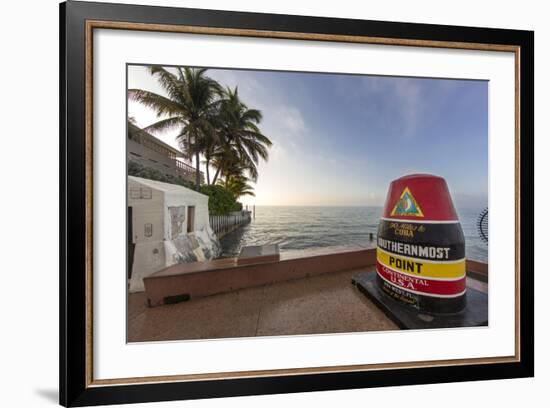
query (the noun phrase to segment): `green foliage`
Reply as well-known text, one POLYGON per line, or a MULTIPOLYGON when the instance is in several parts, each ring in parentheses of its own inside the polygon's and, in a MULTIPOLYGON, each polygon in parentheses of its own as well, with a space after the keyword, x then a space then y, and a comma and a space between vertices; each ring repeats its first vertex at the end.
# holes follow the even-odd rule
POLYGON ((149 66, 149 71, 157 80, 168 96, 161 95, 150 91, 138 89, 128 89, 128 95, 130 100, 136 101, 156 111, 158 117, 169 116, 145 128, 146 132, 158 133, 170 130, 178 130, 177 141, 186 146, 187 154, 196 154, 196 177, 195 186, 199 191, 200 183, 200 170, 199 155, 204 152, 207 141, 214 133, 214 127, 211 120, 218 103, 219 95, 223 91, 218 82, 208 77, 205 68, 197 69, 185 67, 177 67, 177 75, 163 67, 155 66, 149 66))
POLYGON ((258 178, 258 165, 261 160, 267 161, 269 148, 272 144, 271 140, 262 134, 258 126, 263 118, 260 111, 256 109, 251 109, 239 98, 238 89, 227 88, 224 92, 220 104, 217 120, 217 126, 218 146, 211 152, 212 164, 217 170, 212 184, 216 183, 218 176, 228 179, 236 175, 255 182, 258 178))
POLYGON ((190 189, 194 189, 194 184, 191 182, 179 176, 173 176, 164 174, 158 170, 153 168, 146 167, 139 163, 131 160, 128 163, 128 175, 133 176, 144 178, 148 179, 167 183, 174 184, 186 187, 190 189))
POLYGON ((242 205, 236 201, 232 193, 222 186, 220 185, 205 185, 201 187, 201 193, 209 196, 209 213, 212 215, 224 215, 234 211, 238 211, 242 209, 242 205))
POLYGON ((214 186, 219 179, 224 179, 224 186, 232 192, 235 198, 245 195, 254 195, 254 188, 247 182, 256 182, 258 178, 258 166, 261 161, 267 161, 272 141, 259 130, 263 115, 259 110, 249 108, 240 97, 237 88, 224 88, 216 81, 207 75, 207 69, 203 68, 148 66, 149 73, 157 79, 164 91, 162 95, 142 89, 128 89, 128 98, 156 111, 160 120, 144 128, 144 132, 159 133, 170 131, 177 131, 176 139, 183 148, 188 156, 195 155, 195 189, 200 192, 200 156, 204 156, 206 168, 206 183, 214 186), (212 166, 215 170, 214 178, 210 180, 210 170, 212 166))
POLYGON ((231 192, 236 199, 242 196, 248 195, 251 196, 255 196, 254 189, 249 183, 249 179, 242 175, 233 175, 228 177, 223 181, 219 181, 219 184, 223 184, 225 188, 231 192))

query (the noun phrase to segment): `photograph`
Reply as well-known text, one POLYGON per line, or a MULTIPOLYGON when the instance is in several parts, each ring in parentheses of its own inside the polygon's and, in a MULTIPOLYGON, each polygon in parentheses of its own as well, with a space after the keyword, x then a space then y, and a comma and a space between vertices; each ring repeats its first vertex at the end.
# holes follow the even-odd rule
MULTIPOLYGON (((293 399, 302 394, 387 387, 393 393, 432 385, 448 395, 448 383, 474 383, 485 389, 501 380, 534 377, 534 299, 535 287, 534 200, 534 32, 524 26, 483 19, 449 22, 440 15, 432 23, 364 14, 269 13, 255 8, 245 11, 71 1, 60 4, 59 115, 59 314, 59 402, 66 407, 291 394, 293 399)), ((425 400, 403 395, 399 400, 425 400)))
POLYGON ((127 277, 127 342, 143 342, 348 333, 397 330, 451 329, 488 326, 489 154, 489 81, 473 79, 388 76, 349 73, 309 72, 126 63, 127 270, 111 271, 127 277))

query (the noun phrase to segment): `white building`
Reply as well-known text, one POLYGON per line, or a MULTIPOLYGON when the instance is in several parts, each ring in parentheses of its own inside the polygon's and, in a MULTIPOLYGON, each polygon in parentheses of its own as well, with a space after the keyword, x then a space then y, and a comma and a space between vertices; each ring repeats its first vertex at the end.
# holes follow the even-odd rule
POLYGON ((143 278, 159 270, 174 264, 184 262, 202 261, 216 257, 220 251, 219 243, 209 224, 208 196, 181 186, 132 176, 128 176, 128 272, 131 292, 144 291, 143 278))

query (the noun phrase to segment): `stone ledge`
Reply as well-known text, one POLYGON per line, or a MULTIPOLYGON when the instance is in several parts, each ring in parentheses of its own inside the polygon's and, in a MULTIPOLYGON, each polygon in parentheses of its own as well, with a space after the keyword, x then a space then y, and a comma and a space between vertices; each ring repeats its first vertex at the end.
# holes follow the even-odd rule
POLYGON ((173 299, 177 297, 191 299, 250 287, 259 286, 334 272, 338 272, 373 265, 376 257, 376 249, 367 249, 356 251, 340 252, 330 254, 281 260, 272 262, 251 263, 244 265, 238 265, 237 258, 228 258, 209 261, 174 265, 159 271, 145 278, 144 283, 149 306, 158 306, 164 304, 166 298, 173 299))

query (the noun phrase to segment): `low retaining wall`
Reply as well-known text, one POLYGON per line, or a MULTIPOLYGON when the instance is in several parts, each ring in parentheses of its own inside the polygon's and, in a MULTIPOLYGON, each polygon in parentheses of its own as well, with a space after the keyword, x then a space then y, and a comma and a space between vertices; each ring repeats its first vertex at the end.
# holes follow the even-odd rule
POLYGON ((360 268, 369 265, 373 265, 376 260, 376 249, 371 249, 357 251, 343 252, 331 254, 244 265, 237 265, 237 258, 228 258, 210 261, 175 265, 162 270, 144 279, 145 288, 148 300, 149 306, 156 306, 214 294, 222 293, 244 288, 264 285, 328 273, 360 268))
POLYGON ((219 241, 216 236, 210 228, 207 227, 201 230, 186 234, 183 234, 172 240, 147 241, 137 243, 135 247, 132 274, 130 281, 129 289, 130 293, 140 292, 144 292, 144 285, 143 280, 146 276, 150 276, 156 272, 175 264, 181 264, 200 263, 214 259, 221 255, 221 247, 219 241))
POLYGON ((466 259, 466 265, 467 275, 472 278, 482 281, 486 283, 488 282, 488 264, 482 262, 466 259))
MULTIPOLYGON (((242 265, 237 265, 237 258, 226 258, 209 261, 174 265, 159 271, 143 279, 149 306, 156 306, 188 300, 195 298, 247 288, 324 274, 349 270, 375 265, 376 261, 376 248, 361 250, 349 251, 275 261, 242 265)), ((475 261, 467 260, 466 265, 468 277, 487 282, 487 264, 475 261)))

